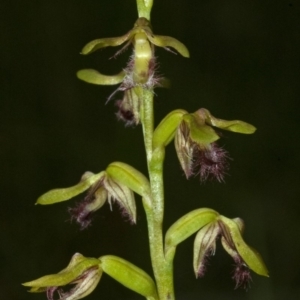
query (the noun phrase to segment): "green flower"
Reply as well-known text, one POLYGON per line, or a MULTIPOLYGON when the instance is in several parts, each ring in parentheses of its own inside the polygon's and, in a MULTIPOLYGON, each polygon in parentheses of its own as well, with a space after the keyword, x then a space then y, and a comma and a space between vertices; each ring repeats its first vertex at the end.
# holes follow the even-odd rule
POLYGON ((246 134, 250 134, 255 132, 256 128, 250 124, 239 120, 228 121, 216 118, 207 110, 203 108, 191 114, 186 114, 182 116, 182 120, 177 129, 175 135, 175 146, 178 158, 182 168, 187 178, 191 177, 194 174, 199 174, 201 181, 205 181, 208 179, 216 179, 220 182, 224 181, 224 177, 229 167, 228 160, 229 156, 226 150, 218 146, 216 142, 220 137, 213 127, 234 132, 246 134))
POLYGON ((166 147, 175 137, 175 147, 180 164, 188 179, 194 174, 199 174, 201 182, 211 178, 222 181, 229 165, 227 152, 222 148, 218 146, 216 142, 220 137, 214 128, 245 134, 251 134, 255 132, 256 128, 251 124, 238 120, 226 120, 215 118, 206 108, 202 108, 193 113, 189 113, 185 110, 179 109, 170 112, 160 123, 156 128, 153 134, 153 148, 156 149, 162 147, 166 147))
POLYGON ((251 279, 250 270, 260 275, 268 277, 268 271, 259 253, 251 247, 247 245, 242 236, 244 226, 243 222, 240 218, 230 219, 209 208, 201 208, 192 211, 186 214, 176 221, 166 232, 165 245, 165 249, 166 257, 174 255, 177 246, 193 234, 197 232, 194 243, 193 266, 196 277, 202 277, 205 275, 207 264, 209 257, 215 254, 216 248, 216 241, 221 237, 221 242, 225 250, 234 260, 235 266, 233 278, 236 282, 236 287, 242 286, 246 287, 251 279))
POLYGON ((221 236, 221 242, 223 247, 229 255, 233 258, 235 265, 233 277, 236 283, 236 288, 241 286, 247 288, 251 280, 250 269, 262 276, 268 276, 268 271, 259 253, 245 243, 242 237, 242 233, 244 228, 244 223, 240 218, 230 219, 220 215, 216 220, 209 223, 200 229, 197 234, 194 243, 194 260, 193 264, 196 277, 203 277, 206 271, 207 260, 211 256, 215 254, 216 246, 216 240, 221 236))
POLYGON ((87 228, 91 223, 93 213, 98 210, 107 202, 108 202, 110 206, 115 202, 120 206, 123 214, 127 216, 132 223, 136 223, 136 208, 134 192, 142 196, 144 205, 151 206, 151 200, 150 185, 148 179, 141 173, 130 165, 120 162, 113 162, 107 167, 105 171, 95 174, 91 172, 85 172, 82 177, 79 183, 73 186, 66 188, 54 189, 49 191, 38 198, 37 204, 47 205, 66 201, 88 190, 87 196, 73 208, 68 208, 72 219, 79 223, 82 229, 87 228))
POLYGON ((27 287, 32 287, 29 291, 34 293, 41 292, 46 292, 48 300, 53 300, 56 292, 59 296, 59 300, 75 300, 84 298, 93 291, 99 282, 102 275, 102 269, 100 266, 100 260, 93 258, 87 258, 78 253, 76 253, 72 258, 68 266, 57 274, 47 275, 35 280, 22 284, 27 287), (74 287, 67 291, 62 288, 70 284, 75 285, 74 287))
MULTIPOLYGON (((154 86, 167 86, 167 81, 165 81, 156 74, 156 62, 154 52, 154 46, 162 47, 171 52, 170 48, 174 49, 184 57, 189 57, 188 49, 180 42, 174 38, 167 36, 154 35, 149 21, 145 18, 141 16, 135 23, 133 28, 123 36, 112 38, 97 39, 90 42, 83 48, 81 53, 85 55, 92 53, 96 50, 112 46, 113 47, 125 44, 115 55, 116 56, 126 49, 129 45, 133 45, 133 53, 126 68, 119 73, 112 76, 104 75, 93 69, 85 69, 77 72, 78 78, 86 82, 99 85, 110 85, 121 84, 116 91, 124 91, 124 96, 123 100, 116 102, 119 109, 118 117, 130 124, 138 124, 140 121, 140 116, 141 100, 140 102, 141 88, 153 90, 154 86)), ((115 94, 113 93, 108 100, 115 94)))

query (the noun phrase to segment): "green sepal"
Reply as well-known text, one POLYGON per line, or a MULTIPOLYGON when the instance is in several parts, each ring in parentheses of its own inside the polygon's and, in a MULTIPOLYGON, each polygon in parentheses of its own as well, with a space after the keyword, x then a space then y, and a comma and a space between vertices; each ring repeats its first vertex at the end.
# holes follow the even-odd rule
POLYGON ((201 118, 195 113, 191 114, 188 114, 184 115, 183 119, 184 121, 188 126, 190 130, 190 134, 189 136, 193 142, 197 143, 199 145, 208 145, 214 142, 219 139, 219 137, 213 128, 205 124, 204 120, 201 118))
POLYGON ((244 134, 251 134, 255 132, 256 128, 252 125, 243 121, 237 120, 233 120, 229 121, 221 119, 216 118, 213 116, 211 114, 207 109, 202 108, 197 112, 195 113, 201 114, 205 114, 205 119, 206 123, 210 125, 221 129, 244 134))
POLYGON ((150 41, 150 42, 159 47, 170 47, 174 49, 184 57, 188 58, 190 55, 189 56, 189 51, 185 45, 176 39, 172 37, 168 36, 152 35, 148 34, 147 36, 150 41))
POLYGON ((165 243, 166 253, 167 249, 176 246, 183 241, 203 227, 209 223, 215 222, 218 216, 219 216, 218 212, 208 208, 200 208, 202 209, 197 209, 190 212, 185 215, 176 221, 168 230, 166 234, 165 243))
POLYGON ((104 75, 97 71, 98 70, 90 69, 82 69, 84 70, 79 70, 76 74, 79 79, 84 81, 88 83, 99 85, 113 85, 118 84, 122 82, 125 76, 125 72, 123 71, 117 74, 112 76, 104 75))
POLYGON ((85 45, 81 52, 81 54, 86 55, 91 53, 99 49, 111 46, 113 47, 118 46, 122 44, 130 38, 132 34, 132 31, 129 31, 128 33, 122 36, 118 37, 111 38, 107 38, 97 39, 92 41, 85 45))
POLYGON ((232 220, 223 216, 219 216, 219 220, 224 224, 227 226, 229 232, 236 249, 249 268, 258 274, 263 276, 267 276, 268 278, 268 271, 259 253, 245 243, 241 235, 240 227, 240 223, 239 223, 234 220, 232 220))
POLYGON ((100 180, 105 176, 105 172, 100 172, 100 173, 87 176, 81 181, 77 184, 71 187, 65 188, 55 189, 51 190, 39 197, 36 203, 36 204, 47 205, 65 201, 70 199, 85 191, 95 183, 100 180))
POLYGON ((154 131, 153 136, 153 149, 160 147, 166 147, 173 139, 175 135, 176 130, 181 122, 183 117, 183 116, 188 113, 186 111, 181 109, 178 109, 171 112, 166 116, 164 118, 159 124, 154 131))
POLYGON ((151 299, 158 299, 156 288, 155 284, 151 277, 144 271, 131 263, 123 259, 116 256, 111 255, 107 255, 99 258, 101 262, 101 267, 104 272, 123 285, 128 288, 145 297, 150 300, 151 299))
POLYGON ((101 272, 100 263, 102 262, 98 259, 94 258, 87 258, 78 253, 76 253, 72 258, 68 266, 57 274, 47 275, 32 281, 21 284, 24 286, 31 287, 30 292, 40 292, 44 291, 44 288, 51 287, 59 286, 63 286, 68 284, 72 282, 90 268, 95 267, 99 268, 99 272, 101 272))
POLYGON ((141 172, 129 165, 125 163, 121 162, 113 162, 107 167, 106 171, 109 176, 115 181, 120 183, 126 186, 136 193, 145 198, 149 198, 151 194, 149 181, 141 172))

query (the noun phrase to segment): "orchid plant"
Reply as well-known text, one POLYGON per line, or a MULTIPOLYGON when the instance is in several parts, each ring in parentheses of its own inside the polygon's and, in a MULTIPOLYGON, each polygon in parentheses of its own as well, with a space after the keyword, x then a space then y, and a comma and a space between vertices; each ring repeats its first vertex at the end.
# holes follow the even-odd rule
POLYGON ((56 274, 48 275, 23 284, 30 288, 30 292, 46 292, 49 300, 58 299, 71 300, 82 299, 93 291, 99 282, 104 272, 120 283, 149 300, 175 300, 173 281, 173 262, 177 246, 196 232, 193 253, 193 267, 196 277, 204 276, 208 257, 214 255, 216 248, 216 241, 220 238, 222 246, 235 262, 234 278, 236 287, 247 286, 250 279, 250 270, 262 276, 268 276, 268 271, 259 254, 245 243, 242 236, 244 227, 242 219, 238 218, 229 219, 211 208, 198 208, 186 214, 179 219, 164 233, 162 229, 164 213, 164 199, 163 166, 166 148, 173 140, 179 162, 187 179, 195 175, 199 176, 201 181, 212 179, 222 182, 228 168, 229 154, 216 143, 220 136, 215 129, 221 129, 243 134, 252 134, 257 129, 250 124, 238 120, 228 121, 214 117, 207 109, 201 108, 191 113, 181 109, 172 110, 155 128, 153 102, 155 88, 168 86, 168 80, 158 76, 155 52, 155 47, 162 47, 169 51, 176 51, 184 57, 189 57, 189 52, 185 45, 174 38, 154 34, 150 22, 150 16, 153 0, 137 0, 138 18, 132 29, 121 37, 97 39, 88 43, 82 50, 82 54, 86 55, 103 48, 123 45, 116 55, 120 54, 126 47, 133 47, 133 52, 126 67, 119 73, 114 76, 108 76, 92 69, 84 69, 77 73, 78 78, 89 83, 101 85, 119 85, 116 91, 123 93, 123 99, 117 102, 117 116, 128 125, 142 125, 148 172, 148 177, 124 162, 113 162, 104 170, 96 174, 89 172, 84 173, 79 183, 72 187, 52 190, 43 195, 37 200, 37 204, 48 205, 68 200, 88 190, 82 202, 69 209, 72 218, 84 229, 90 226, 93 213, 102 207, 107 201, 110 206, 116 202, 132 223, 136 223, 136 207, 134 193, 140 195, 147 218, 150 252, 154 278, 132 263, 116 256, 106 255, 92 259, 75 252, 67 267, 56 274), (72 288, 66 288, 71 283, 72 288))

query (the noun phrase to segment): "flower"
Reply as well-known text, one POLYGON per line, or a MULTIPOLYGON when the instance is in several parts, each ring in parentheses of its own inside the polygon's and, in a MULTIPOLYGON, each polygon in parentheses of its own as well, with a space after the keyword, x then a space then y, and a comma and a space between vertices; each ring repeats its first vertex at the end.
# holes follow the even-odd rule
POLYGON ((191 114, 184 114, 175 134, 175 146, 178 158, 182 168, 187 178, 189 178, 195 174, 200 175, 200 180, 203 181, 214 178, 220 182, 224 181, 224 177, 229 167, 228 161, 229 157, 227 151, 217 145, 216 141, 220 138, 218 134, 213 127, 240 133, 249 134, 255 132, 256 128, 250 124, 238 120, 228 121, 213 117, 208 110, 203 108, 191 114))
MULTIPOLYGON (((75 220, 80 226, 82 230, 85 229, 91 225, 92 218, 92 214, 99 209, 108 201, 109 204, 112 208, 112 203, 115 201, 120 207, 122 211, 122 214, 129 218, 132 223, 136 223, 136 208, 134 196, 133 191, 123 184, 121 184, 112 179, 109 175, 105 174, 102 178, 91 186, 88 193, 86 197, 73 208, 69 208, 69 212, 71 215, 71 220, 75 220)), ((84 180, 89 176, 95 175, 89 172, 88 171, 88 175, 84 175, 84 180)))
POLYGON ((68 266, 57 274, 47 275, 35 280, 23 284, 24 286, 31 287, 30 292, 46 292, 48 300, 53 300, 56 292, 59 296, 58 300, 74 300, 81 299, 90 294, 95 288, 101 279, 102 273, 102 269, 100 266, 100 260, 93 258, 87 258, 76 252, 73 256, 68 266), (63 287, 70 284, 76 285, 68 291, 64 291, 63 287))
POLYGON ((259 254, 245 243, 241 235, 244 227, 243 221, 239 218, 233 219, 229 219, 223 216, 219 216, 215 221, 209 223, 201 228, 197 233, 194 244, 194 269, 196 277, 203 277, 205 273, 208 258, 215 254, 216 246, 216 240, 221 236, 221 242, 225 250, 233 259, 235 263, 235 266, 233 278, 236 283, 236 288, 241 287, 248 287, 251 280, 250 268, 259 275, 268 276, 268 271, 259 254))
POLYGON ((88 190, 88 194, 81 203, 77 204, 76 208, 70 208, 69 211, 71 214, 71 220, 75 219, 80 225, 82 230, 86 228, 91 224, 91 218, 93 213, 104 205, 107 200, 111 207, 113 202, 115 202, 120 206, 123 214, 127 216, 132 223, 136 223, 136 208, 134 192, 141 195, 144 206, 151 207, 151 193, 149 180, 140 172, 131 166, 121 162, 114 162, 109 164, 105 171, 95 174, 91 172, 85 172, 82 177, 79 183, 70 187, 51 190, 39 197, 36 204, 47 205, 66 201, 88 190))
POLYGON ((167 231, 165 237, 165 257, 173 257, 177 246, 193 234, 197 232, 194 242, 193 257, 193 267, 196 278, 204 276, 206 271, 208 259, 216 253, 216 241, 221 237, 221 242, 225 250, 233 259, 235 263, 235 268, 233 278, 236 283, 236 287, 242 286, 247 287, 251 279, 250 270, 262 276, 268 276, 268 271, 260 255, 252 248, 246 244, 242 237, 244 226, 243 221, 239 218, 230 219, 221 215, 217 211, 207 208, 200 208, 189 212, 177 220, 167 231))
POLYGON ((208 258, 215 254, 216 246, 216 240, 221 236, 221 242, 225 250, 233 259, 235 263, 235 266, 233 278, 236 283, 236 288, 241 287, 247 288, 251 280, 250 268, 259 275, 268 276, 268 271, 259 254, 245 243, 242 237, 242 233, 244 226, 243 222, 240 218, 230 219, 220 215, 216 220, 209 223, 201 228, 197 234, 194 243, 194 260, 193 264, 196 277, 203 277, 205 273, 208 258))
POLYGON ((125 50, 128 46, 132 44, 134 49, 133 53, 126 68, 119 73, 113 76, 104 75, 93 69, 85 69, 77 72, 78 78, 89 83, 101 85, 111 85, 120 84, 119 88, 108 98, 109 101, 117 91, 123 91, 124 95, 123 100, 118 100, 117 105, 119 109, 117 116, 121 119, 125 121, 127 125, 135 124, 139 124, 140 120, 140 113, 141 105, 140 94, 142 93, 141 89, 153 90, 154 87, 167 85, 167 82, 160 78, 156 73, 157 66, 154 54, 154 46, 162 47, 170 51, 169 46, 185 57, 189 57, 188 49, 180 42, 172 37, 166 36, 154 35, 151 26, 150 21, 144 17, 140 17, 135 23, 133 29, 122 36, 113 38, 106 38, 94 40, 90 42, 83 48, 81 53, 85 55, 89 54, 99 49, 111 46, 118 46, 125 44, 115 55, 115 57, 125 50))

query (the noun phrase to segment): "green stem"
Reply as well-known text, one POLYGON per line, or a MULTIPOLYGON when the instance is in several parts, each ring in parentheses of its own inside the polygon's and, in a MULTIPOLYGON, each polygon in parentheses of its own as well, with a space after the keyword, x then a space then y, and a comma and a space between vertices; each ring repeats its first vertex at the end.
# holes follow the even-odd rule
POLYGON ((139 18, 143 17, 149 20, 150 20, 150 16, 151 10, 153 4, 153 0, 137 0, 137 4, 138 14, 139 18))
POLYGON ((163 164, 165 153, 164 148, 158 148, 153 151, 152 142, 154 123, 153 98, 153 91, 144 89, 140 93, 142 101, 141 116, 147 160, 148 169, 150 180, 152 200, 152 204, 151 208, 144 206, 146 211, 148 226, 149 236, 150 252, 153 270, 157 285, 159 297, 160 300, 175 300, 173 284, 173 271, 172 260, 166 261, 164 256, 163 235, 162 228, 164 212, 164 196, 163 173, 163 164))

